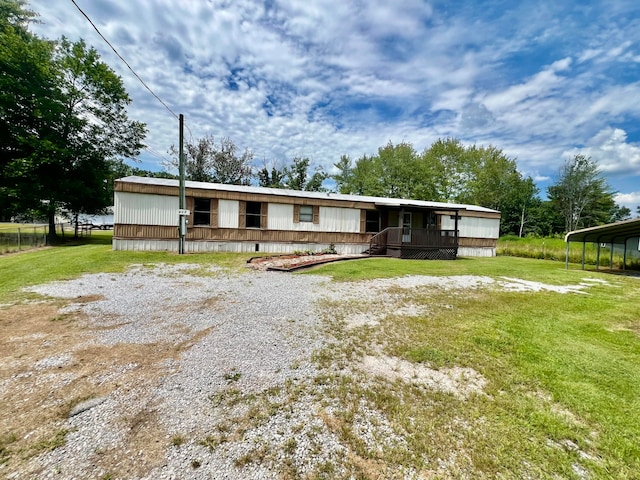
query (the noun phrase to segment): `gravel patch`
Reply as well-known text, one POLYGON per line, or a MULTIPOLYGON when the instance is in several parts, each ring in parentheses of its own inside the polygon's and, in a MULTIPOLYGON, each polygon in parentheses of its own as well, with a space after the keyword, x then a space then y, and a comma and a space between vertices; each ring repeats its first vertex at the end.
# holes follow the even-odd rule
POLYGON ((436 370, 423 365, 414 364, 398 358, 385 356, 365 356, 362 362, 361 368, 370 375, 379 376, 391 381, 402 380, 436 390, 452 394, 464 399, 473 393, 481 393, 486 383, 486 379, 474 369, 461 367, 445 368, 436 370))
MULTIPOLYGON (((111 474, 100 463, 101 455, 110 451, 120 461, 138 465, 140 471, 128 472, 127 478, 166 479, 258 479, 279 477, 284 464, 300 478, 319 472, 327 462, 335 464, 340 477, 340 461, 350 454, 327 422, 321 394, 310 395, 318 368, 311 360, 312 353, 335 339, 328 338, 319 305, 324 301, 380 304, 374 315, 353 308, 351 326, 374 326, 388 312, 409 316, 429 314, 426 307, 411 304, 408 294, 424 289, 444 289, 455 295, 474 289, 495 288, 525 292, 545 290, 581 294, 586 285, 558 287, 508 278, 497 280, 484 276, 440 277, 414 276, 349 283, 331 283, 327 277, 260 271, 233 273, 215 266, 205 269, 191 265, 138 265, 121 274, 97 274, 29 288, 32 292, 58 298, 79 299, 63 309, 63 313, 80 315, 94 337, 82 340, 100 345, 189 345, 161 362, 159 376, 141 379, 140 384, 127 384, 77 406, 63 427, 69 431, 64 445, 28 460, 27 472, 37 472, 37 478, 103 478, 111 474), (146 448, 159 452, 157 458, 145 455, 146 448), (138 438, 133 447, 126 443, 126 436, 138 438)), ((433 370, 392 357, 365 356, 359 368, 367 375, 411 382, 461 397, 481 392, 487 381, 474 370, 459 368, 433 370)), ((384 415, 362 404, 352 426, 369 450, 403 447, 404 439, 396 434, 384 415)), ((72 353, 44 358, 33 366, 39 376, 74 361, 72 353)), ((134 372, 140 366, 132 362, 102 374, 97 381, 107 383, 134 372)), ((446 305, 434 305, 427 308, 451 308, 446 305)), ((413 478, 415 472, 406 472, 405 478, 413 478)))
POLYGON ((45 358, 35 363, 34 368, 37 370, 43 370, 53 368, 58 368, 68 364, 72 360, 72 356, 69 354, 64 354, 62 355, 54 356, 45 358))
MULTIPOLYGON (((150 391, 139 391, 134 385, 116 391, 69 419, 70 432, 65 446, 40 456, 38 460, 47 478, 59 472, 77 472, 78 478, 88 478, 106 474, 93 465, 94 452, 115 449, 122 443, 122 417, 131 418, 140 414, 141 403, 154 413, 169 437, 180 434, 189 439, 184 448, 168 450, 162 467, 153 470, 149 478, 201 478, 208 476, 219 478, 268 478, 263 467, 239 469, 234 466, 229 455, 247 448, 242 443, 234 450, 217 449, 211 452, 196 443, 228 418, 229 411, 214 404, 211 398, 231 387, 249 395, 292 382, 301 382, 317 373, 315 367, 309 360, 312 352, 323 344, 314 302, 326 287, 328 278, 316 276, 296 276, 271 272, 236 274, 212 267, 208 276, 192 276, 193 265, 158 265, 151 267, 137 266, 123 274, 105 274, 87 275, 74 280, 31 287, 30 291, 53 297, 70 299, 99 294, 101 299, 90 303, 74 303, 64 309, 66 313, 81 312, 95 331, 95 342, 103 344, 133 343, 184 342, 196 332, 207 333, 178 359, 166 362, 167 375, 150 391), (193 460, 201 464, 196 468, 190 465, 193 460)), ((281 425, 267 425, 266 430, 257 430, 246 438, 267 438, 266 432, 287 430, 284 426, 296 421, 313 426, 312 415, 307 412, 304 419, 274 417, 281 425)), ((41 361, 38 368, 53 367, 69 358, 54 358, 41 361)), ((112 371, 105 376, 119 375, 112 371)))

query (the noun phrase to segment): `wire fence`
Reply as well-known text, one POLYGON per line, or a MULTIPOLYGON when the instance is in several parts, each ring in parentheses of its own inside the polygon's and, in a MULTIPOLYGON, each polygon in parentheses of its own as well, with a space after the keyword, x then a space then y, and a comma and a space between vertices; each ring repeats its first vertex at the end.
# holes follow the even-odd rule
MULTIPOLYGON (((49 229, 48 225, 13 224, 0 226, 0 254, 4 254, 43 247, 48 244, 48 237, 49 229)), ((66 224, 56 224, 56 232, 64 238, 67 235, 73 235, 73 226, 66 224)))

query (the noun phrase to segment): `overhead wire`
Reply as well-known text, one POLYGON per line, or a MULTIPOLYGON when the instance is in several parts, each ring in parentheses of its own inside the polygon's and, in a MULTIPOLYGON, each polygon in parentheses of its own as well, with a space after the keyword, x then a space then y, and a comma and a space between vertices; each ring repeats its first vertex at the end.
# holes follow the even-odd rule
MULTIPOLYGON (((179 119, 179 115, 174 112, 146 83, 141 77, 129 64, 111 43, 101 32, 91 19, 74 0, 70 0, 78 10, 87 20, 98 34, 133 74, 146 89, 177 119, 179 119)), ((193 134, 186 122, 183 122, 184 127, 188 130, 191 143, 193 140, 193 134)))
POLYGON ((153 156, 166 162, 170 163, 170 160, 166 157, 147 146, 143 147, 144 151, 145 150, 153 156))
POLYGON ((100 31, 91 19, 81 8, 76 2, 75 0, 71 0, 72 3, 87 20, 98 34, 107 44, 140 82, 177 120, 180 117, 154 92, 151 89, 132 67, 129 64, 109 41, 100 31))

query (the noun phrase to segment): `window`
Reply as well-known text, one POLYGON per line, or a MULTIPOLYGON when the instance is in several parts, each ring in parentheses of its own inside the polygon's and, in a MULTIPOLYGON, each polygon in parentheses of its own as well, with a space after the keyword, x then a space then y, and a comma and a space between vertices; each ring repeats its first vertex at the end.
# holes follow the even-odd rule
POLYGON ((300 206, 299 217, 299 221, 302 222, 309 222, 309 223, 313 222, 313 206, 300 206))
POLYGON ((436 228, 437 226, 437 218, 436 214, 432 211, 425 211, 423 214, 423 228, 436 228))
POLYGON ((261 224, 261 202, 246 202, 246 228, 260 228, 261 224))
POLYGON ((365 227, 365 232, 379 232, 380 228, 380 215, 378 211, 374 210, 366 210, 365 227))
POLYGON ((193 222, 194 226, 210 226, 211 200, 207 198, 194 198, 194 207, 193 222))

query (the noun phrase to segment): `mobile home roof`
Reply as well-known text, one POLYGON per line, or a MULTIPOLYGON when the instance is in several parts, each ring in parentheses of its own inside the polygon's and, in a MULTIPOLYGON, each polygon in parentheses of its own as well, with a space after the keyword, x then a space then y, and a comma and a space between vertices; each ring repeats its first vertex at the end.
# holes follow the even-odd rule
MULTIPOLYGON (((281 189, 252 186, 231 185, 225 184, 185 181, 186 188, 266 195, 272 195, 305 198, 310 199, 325 199, 329 198, 336 201, 365 202, 373 203, 379 206, 394 207, 412 207, 435 208, 492 213, 499 213, 498 211, 479 206, 464 204, 458 204, 417 200, 340 194, 329 192, 315 192, 281 189)), ((171 187, 179 187, 179 181, 174 179, 129 176, 116 180, 117 182, 164 186, 171 187)))

